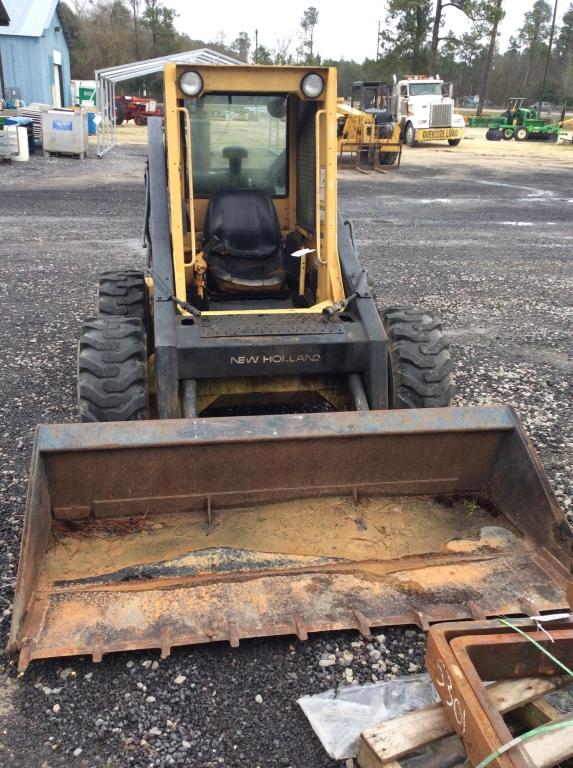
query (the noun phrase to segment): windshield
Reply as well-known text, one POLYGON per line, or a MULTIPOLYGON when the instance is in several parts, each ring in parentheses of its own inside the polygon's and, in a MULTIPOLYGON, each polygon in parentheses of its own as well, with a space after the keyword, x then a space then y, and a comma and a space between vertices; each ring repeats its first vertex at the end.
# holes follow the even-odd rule
POLYGON ((442 83, 410 83, 409 86, 411 96, 436 95, 442 95, 442 83))
POLYGON ((190 114, 192 137, 193 184, 194 194, 199 197, 211 195, 214 190, 221 188, 236 188, 265 189, 273 196, 285 196, 287 192, 287 98, 283 95, 254 95, 208 94, 198 99, 185 101, 190 114))

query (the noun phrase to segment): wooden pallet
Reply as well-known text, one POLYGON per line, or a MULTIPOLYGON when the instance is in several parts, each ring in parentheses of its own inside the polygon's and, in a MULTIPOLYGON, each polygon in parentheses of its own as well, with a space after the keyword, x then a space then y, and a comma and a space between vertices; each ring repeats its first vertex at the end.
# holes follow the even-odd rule
MULTIPOLYGON (((417 750, 455 733, 441 704, 437 704, 384 722, 380 725, 366 730, 361 734, 359 742, 358 763, 361 768, 400 768, 399 760, 417 750)), ((521 717, 524 712, 535 712, 537 723, 552 721, 555 710, 544 701, 543 695, 563 685, 569 679, 558 677, 530 677, 517 680, 503 681, 493 684, 489 689, 490 696, 497 709, 503 713, 518 710, 521 717)), ((573 754, 573 728, 560 731, 560 737, 556 739, 554 733, 548 733, 522 745, 537 768, 550 768, 573 754)), ((558 719, 573 718, 572 713, 558 719)))

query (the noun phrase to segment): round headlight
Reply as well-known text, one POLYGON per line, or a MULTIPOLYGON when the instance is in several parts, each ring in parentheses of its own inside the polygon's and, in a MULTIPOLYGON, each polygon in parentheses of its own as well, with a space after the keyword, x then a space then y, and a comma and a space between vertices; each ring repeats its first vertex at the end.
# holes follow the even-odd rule
POLYGON ((301 82, 301 89, 305 96, 309 98, 318 98, 324 90, 324 82, 321 76, 315 73, 311 73, 304 77, 301 82))
POLYGON ((203 89, 203 80, 199 73, 192 71, 187 71, 182 74, 179 79, 179 86, 183 93, 189 96, 197 96, 203 89))

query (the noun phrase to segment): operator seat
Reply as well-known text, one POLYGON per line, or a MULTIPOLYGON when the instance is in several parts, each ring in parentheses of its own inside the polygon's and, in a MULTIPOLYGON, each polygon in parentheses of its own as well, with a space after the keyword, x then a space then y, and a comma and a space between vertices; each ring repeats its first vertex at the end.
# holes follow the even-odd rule
POLYGON ((204 239, 208 246, 205 254, 208 266, 208 274, 217 291, 226 293, 243 294, 247 293, 257 295, 282 292, 286 284, 286 273, 283 266, 282 251, 282 239, 279 222, 270 194, 265 190, 242 189, 221 189, 214 192, 209 201, 205 220, 204 239))

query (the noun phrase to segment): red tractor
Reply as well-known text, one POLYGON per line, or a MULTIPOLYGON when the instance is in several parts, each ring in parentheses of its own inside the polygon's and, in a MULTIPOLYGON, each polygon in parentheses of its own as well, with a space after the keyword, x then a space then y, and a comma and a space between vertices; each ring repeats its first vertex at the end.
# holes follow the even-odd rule
POLYGON ((115 98, 115 121, 116 125, 120 125, 133 119, 136 125, 144 126, 147 125, 147 118, 153 116, 163 116, 163 105, 157 102, 157 100, 143 97, 124 96, 120 96, 115 98))

